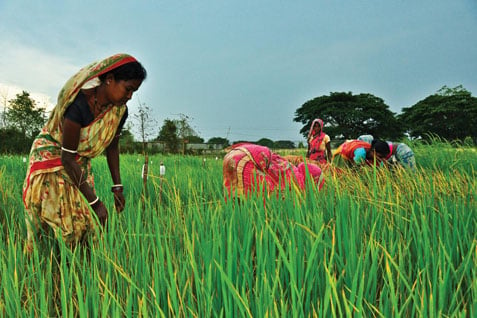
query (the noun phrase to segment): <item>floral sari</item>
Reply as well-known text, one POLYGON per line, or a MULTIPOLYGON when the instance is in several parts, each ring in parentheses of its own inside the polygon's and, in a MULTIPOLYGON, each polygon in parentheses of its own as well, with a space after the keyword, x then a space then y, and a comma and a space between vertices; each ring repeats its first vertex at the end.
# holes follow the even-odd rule
MULTIPOLYGON (((69 105, 73 102, 81 88, 99 86, 98 76, 126 63, 135 61, 134 57, 124 54, 118 54, 101 61, 93 63, 83 68, 68 81, 59 93, 57 104, 53 110, 48 121, 40 133, 35 139, 30 152, 29 165, 23 187, 23 200, 26 212, 27 236, 26 250, 32 250, 36 232, 40 227, 45 228, 49 225, 57 236, 61 235, 66 243, 72 245, 85 239, 89 233, 94 237, 96 223, 91 214, 90 206, 78 188, 73 183, 61 163, 61 144, 63 133, 62 125, 64 114, 69 105)), ((113 140, 122 117, 126 110, 126 105, 110 106, 106 109, 87 126, 81 129, 76 159, 83 173, 87 176, 86 181, 94 190, 94 177, 91 171, 91 159, 101 154, 113 140)))

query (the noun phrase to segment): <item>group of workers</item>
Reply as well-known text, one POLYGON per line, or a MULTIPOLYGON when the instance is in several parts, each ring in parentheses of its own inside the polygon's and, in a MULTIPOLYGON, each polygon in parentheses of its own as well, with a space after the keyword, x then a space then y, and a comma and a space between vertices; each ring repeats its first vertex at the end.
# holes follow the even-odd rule
MULTIPOLYGON (((88 237, 96 237, 97 224, 105 226, 108 218, 108 210, 96 193, 91 168, 91 159, 105 152, 111 176, 111 190, 116 211, 121 212, 125 206, 119 160, 119 138, 128 114, 127 103, 145 80, 147 74, 145 68, 133 56, 126 54, 117 54, 88 65, 81 69, 66 82, 59 95, 58 102, 41 132, 34 140, 31 150, 27 172, 23 187, 23 201, 25 208, 27 235, 25 250, 30 253, 34 248, 36 240, 46 231, 52 230, 56 236, 61 236, 66 244, 71 246, 85 242, 88 237)), ((394 160, 411 169, 415 168, 414 153, 404 144, 379 141, 370 136, 362 136, 355 140, 346 141, 332 153, 329 136, 323 132, 323 120, 317 119, 312 123, 308 136, 308 149, 305 160, 300 157, 300 162, 294 162, 289 158, 274 153, 265 147, 250 143, 241 143, 229 147, 223 162, 223 183, 229 197, 233 195, 248 196, 251 192, 269 194, 286 190, 303 190, 308 184, 317 185, 319 190, 323 184, 322 171, 328 168, 334 156, 339 155, 350 163, 357 164, 394 160)))
POLYGON ((305 160, 300 156, 281 156, 271 151, 266 147, 250 143, 242 143, 234 145, 228 148, 223 163, 224 186, 229 197, 234 195, 245 196, 257 191, 270 193, 276 189, 282 189, 287 186, 296 185, 296 189, 303 189, 307 179, 307 171, 310 179, 322 187, 324 181, 322 171, 328 168, 336 156, 340 156, 349 166, 370 165, 398 165, 415 171, 416 163, 413 151, 405 143, 398 143, 376 139, 371 135, 361 135, 357 139, 344 141, 336 150, 332 151, 330 137, 323 131, 324 121, 318 118, 312 122, 307 139, 308 147, 305 160))
POLYGON ((338 155, 346 161, 350 165, 372 164, 376 163, 380 164, 393 165, 397 164, 407 169, 415 170, 416 164, 414 153, 411 148, 404 143, 398 143, 376 139, 371 135, 362 135, 353 140, 347 140, 340 145, 333 153, 331 150, 330 136, 323 132, 323 121, 320 119, 315 119, 312 124, 308 136, 308 149, 306 157, 317 162, 322 163, 330 162, 338 155))

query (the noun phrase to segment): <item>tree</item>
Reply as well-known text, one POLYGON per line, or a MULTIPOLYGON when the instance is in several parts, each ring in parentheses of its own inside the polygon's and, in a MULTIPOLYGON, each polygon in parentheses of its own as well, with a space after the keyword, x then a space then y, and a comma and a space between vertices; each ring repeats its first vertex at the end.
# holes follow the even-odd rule
POLYGON ((274 142, 274 147, 278 149, 294 149, 295 147, 294 143, 292 141, 288 140, 279 140, 274 142))
POLYGON ((31 99, 29 93, 23 90, 22 94, 16 94, 16 98, 9 101, 9 108, 6 113, 5 116, 7 127, 13 127, 18 129, 28 138, 32 138, 37 135, 43 126, 46 120, 45 109, 43 108, 35 108, 35 101, 31 99))
POLYGON ((260 139, 255 143, 262 146, 265 146, 269 148, 274 148, 274 142, 270 139, 266 138, 262 138, 260 139))
POLYGON ((177 127, 174 121, 169 119, 165 119, 163 125, 160 130, 157 140, 158 140, 164 144, 166 152, 176 153, 178 152, 179 144, 179 140, 177 134, 177 127))
POLYGON ((8 106, 8 88, 6 87, 7 88, 2 88, 0 92, 0 104, 2 108, 2 112, 0 115, 1 116, 0 127, 6 127, 6 113, 8 106))
POLYGON ((315 98, 303 104, 295 113, 294 121, 303 123, 304 125, 300 131, 306 138, 312 122, 315 118, 321 118, 325 124, 324 131, 332 138, 338 138, 353 139, 363 134, 371 134, 380 139, 398 139, 402 137, 404 129, 400 125, 394 113, 389 110, 389 106, 385 104, 383 100, 371 94, 364 94, 354 95, 350 92, 337 92, 315 98))
POLYGON ((230 143, 228 139, 220 137, 211 137, 207 142, 207 144, 223 145, 221 146, 226 147, 230 145, 230 143))
MULTIPOLYGON (((174 120, 174 122, 177 128, 177 135, 182 144, 182 154, 184 154, 186 149, 186 144, 191 142, 190 140, 192 139, 197 140, 197 139, 193 137, 198 137, 198 135, 195 131, 191 126, 189 122, 193 119, 188 116, 181 113, 179 114, 178 114, 180 119, 176 120, 174 120)), ((203 143, 203 138, 202 141, 203 143)))
POLYGON ((186 138, 188 143, 192 143, 199 144, 204 143, 204 139, 198 136, 192 135, 184 137, 186 138))
POLYGON ((30 150, 33 138, 27 138, 24 133, 21 132, 18 128, 12 127, 7 127, 3 128, 0 128, 0 153, 17 154, 27 154, 30 150))
POLYGON ((148 194, 147 180, 148 176, 148 167, 149 161, 147 143, 154 130, 156 126, 155 120, 149 118, 150 109, 144 104, 139 103, 138 114, 135 114, 136 119, 139 123, 139 131, 142 141, 143 148, 142 150, 144 157, 144 163, 142 171, 143 185, 143 196, 142 194, 143 211, 145 207, 144 201, 148 194))
POLYGON ((157 122, 149 117, 150 112, 150 108, 144 104, 139 104, 138 113, 133 115, 138 123, 137 128, 138 126, 138 132, 141 138, 143 145, 143 153, 146 149, 146 143, 148 142, 152 135, 154 135, 156 130, 155 130, 157 126, 157 122))
POLYGON ((408 134, 412 137, 419 137, 427 139, 432 135, 436 135, 447 140, 454 140, 458 139, 463 140, 468 136, 472 137, 477 143, 477 99, 468 91, 460 85, 453 88, 444 86, 434 94, 429 96, 412 106, 407 108, 403 108, 402 113, 398 117, 402 124, 406 129, 408 134))
POLYGON ((131 126, 127 124, 127 127, 123 127, 121 134, 121 137, 119 141, 121 152, 129 153, 133 153, 136 149, 136 144, 134 140, 134 137, 131 131, 131 126))

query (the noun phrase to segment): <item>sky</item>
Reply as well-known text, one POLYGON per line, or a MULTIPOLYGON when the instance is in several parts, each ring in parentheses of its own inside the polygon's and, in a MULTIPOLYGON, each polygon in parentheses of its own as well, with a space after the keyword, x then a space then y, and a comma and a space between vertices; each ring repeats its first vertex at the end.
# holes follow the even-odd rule
POLYGON ((153 134, 158 132, 165 119, 179 119, 181 114, 188 116, 190 124, 205 141, 213 137, 227 138, 231 142, 241 140, 256 141, 261 139, 305 141, 299 131, 303 124, 292 121, 296 110, 309 100, 334 92, 369 93, 382 98, 392 112, 397 113, 436 92, 445 85, 452 88, 461 85, 476 97, 477 93, 477 0, 381 0, 225 1, 93 0, 71 1, 0 0, 0 102, 24 90, 30 93, 40 107, 54 105, 59 91, 69 77, 89 63, 117 53, 128 53, 136 57, 146 68, 148 77, 128 104, 130 114, 128 122, 137 126, 134 115, 142 103, 151 110, 150 117, 156 124, 151 128, 153 134))

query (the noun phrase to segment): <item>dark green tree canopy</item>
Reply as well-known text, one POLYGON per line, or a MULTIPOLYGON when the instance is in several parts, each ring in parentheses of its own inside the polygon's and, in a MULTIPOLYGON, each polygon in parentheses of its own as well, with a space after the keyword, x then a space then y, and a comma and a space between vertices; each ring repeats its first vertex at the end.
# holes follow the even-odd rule
POLYGON ((188 135, 190 136, 185 136, 185 140, 187 140, 187 143, 203 143, 204 141, 204 139, 199 136, 193 135, 188 135))
POLYGON ((31 147, 32 141, 33 143, 33 138, 27 138, 24 133, 21 132, 18 128, 12 127, 7 127, 3 128, 0 128, 0 153, 3 154, 7 153, 10 154, 28 154, 31 147))
POLYGON ((420 137, 426 139, 433 135, 449 140, 463 140, 469 136, 477 143, 477 98, 472 96, 471 93, 460 85, 454 88, 442 87, 436 94, 429 96, 412 106, 407 108, 403 108, 402 114, 398 117, 403 124, 410 136, 415 138, 420 137))
POLYGON ((274 142, 274 147, 278 149, 294 149, 295 147, 293 141, 287 140, 279 140, 274 142))
POLYGON ((132 132, 131 131, 131 125, 127 124, 125 128, 124 126, 121 132, 121 137, 119 140, 120 148, 122 153, 133 153, 136 149, 136 143, 134 140, 134 136, 132 132))
POLYGON ((266 138, 262 138, 260 139, 255 143, 262 146, 265 146, 269 148, 274 148, 274 144, 273 140, 266 138))
POLYGON ((225 138, 219 137, 212 137, 206 142, 209 144, 214 144, 223 145, 225 147, 229 146, 230 144, 229 140, 225 138))
POLYGON ((324 122, 324 130, 332 139, 336 138, 353 139, 363 134, 370 134, 382 139, 400 139, 403 135, 404 130, 400 125, 394 113, 390 111, 388 105, 386 105, 382 99, 370 94, 364 94, 354 95, 350 92, 333 92, 328 96, 326 95, 315 98, 303 104, 295 113, 294 121, 303 123, 304 125, 300 131, 306 138, 312 122, 315 118, 321 118, 324 122))
POLYGON ((159 135, 156 139, 164 143, 167 152, 176 153, 178 152, 179 144, 179 139, 177 135, 177 127, 174 121, 169 119, 165 119, 163 125, 160 130, 159 135))
POLYGON ((23 90, 22 94, 16 94, 16 98, 9 101, 9 108, 7 111, 5 116, 7 127, 11 127, 16 128, 22 132, 27 138, 33 138, 40 131, 44 124, 46 119, 45 110, 42 108, 36 108, 35 101, 31 99, 29 93, 23 90))

